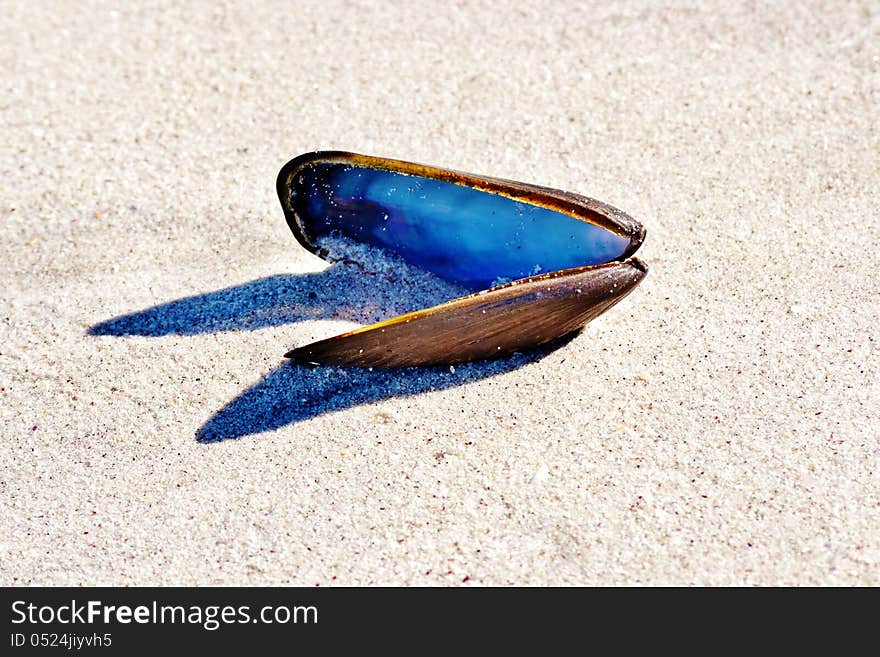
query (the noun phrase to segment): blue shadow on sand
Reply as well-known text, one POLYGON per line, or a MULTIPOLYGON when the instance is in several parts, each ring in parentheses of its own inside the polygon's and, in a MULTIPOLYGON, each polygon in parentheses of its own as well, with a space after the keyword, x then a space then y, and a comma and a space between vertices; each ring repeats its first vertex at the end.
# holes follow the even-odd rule
POLYGON ((362 301, 346 305, 331 301, 340 289, 347 290, 365 286, 364 276, 358 277, 351 266, 334 265, 322 272, 301 274, 280 274, 262 278, 243 284, 176 300, 137 312, 106 320, 91 327, 87 333, 97 336, 141 336, 194 335, 221 331, 250 330, 315 319, 333 319, 359 322, 377 321, 375 303, 371 303, 369 294, 345 294, 348 299, 356 298, 362 301))
POLYGON ((406 396, 453 387, 508 372, 540 359, 572 338, 573 334, 553 343, 506 359, 462 364, 455 367, 424 367, 393 370, 371 370, 366 368, 314 367, 285 363, 273 370, 258 383, 244 392, 211 417, 198 431, 196 437, 199 442, 209 443, 238 438, 278 428, 327 413, 393 397, 406 396))
MULTIPOLYGON (((338 264, 316 273, 274 275, 239 285, 176 300, 95 324, 87 332, 94 336, 140 336, 193 335, 222 331, 251 330, 308 320, 329 319, 371 323, 390 316, 389 307, 411 306, 414 301, 406 299, 406 287, 366 275, 355 266, 338 264), (386 305, 378 304, 376 299, 385 299, 386 305)), ((540 359, 569 341, 575 333, 544 346, 506 359, 464 364, 455 368, 443 367, 372 370, 363 368, 319 367, 282 364, 213 415, 196 433, 198 442, 209 443, 238 438, 275 429, 326 413, 392 397, 412 395, 456 386, 507 372, 540 359)), ((439 298, 430 300, 432 304, 447 300, 439 298)), ((290 346, 279 344, 279 351, 290 346)))

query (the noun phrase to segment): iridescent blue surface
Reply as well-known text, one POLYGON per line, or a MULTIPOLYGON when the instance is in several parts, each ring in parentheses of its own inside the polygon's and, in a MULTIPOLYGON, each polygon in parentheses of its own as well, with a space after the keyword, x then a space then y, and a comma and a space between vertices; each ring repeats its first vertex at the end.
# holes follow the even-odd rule
POLYGON ((550 271, 606 262, 621 257, 629 244, 629 239, 561 213, 449 182, 376 169, 340 164, 319 163, 307 167, 297 175, 292 188, 292 203, 312 240, 337 231, 348 237, 395 252, 412 264, 428 270, 445 279, 477 289, 484 289, 501 280, 512 280, 550 271))

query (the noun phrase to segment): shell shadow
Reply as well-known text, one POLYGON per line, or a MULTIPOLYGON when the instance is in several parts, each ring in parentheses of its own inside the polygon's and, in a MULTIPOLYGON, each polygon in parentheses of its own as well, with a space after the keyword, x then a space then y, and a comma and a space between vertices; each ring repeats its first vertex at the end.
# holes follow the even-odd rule
POLYGON ((335 317, 317 301, 319 290, 313 290, 310 295, 301 291, 321 278, 318 274, 296 275, 279 274, 204 294, 183 298, 101 322, 90 327, 87 334, 97 336, 142 336, 159 337, 169 335, 191 335, 236 330, 251 330, 309 319, 335 317), (306 304, 288 305, 291 299, 304 300, 306 304))
POLYGON ((332 319, 367 324, 401 313, 448 300, 419 289, 415 283, 396 273, 381 274, 364 272, 354 264, 336 263, 319 272, 299 274, 279 274, 210 292, 183 298, 97 323, 88 329, 88 334, 95 336, 142 336, 193 335, 223 331, 252 330, 309 320, 332 319))
MULTIPOLYGON (((194 335, 224 331, 245 331, 315 319, 345 320, 367 324, 401 313, 445 301, 448 297, 431 298, 417 283, 398 276, 367 275, 355 265, 338 263, 316 273, 272 275, 246 283, 172 301, 100 322, 89 328, 87 334, 95 336, 141 336, 194 335)), ((243 392, 217 412, 197 431, 196 438, 201 443, 210 443, 264 432, 331 412, 392 397, 412 395, 456 386, 508 372, 542 358, 571 340, 576 332, 538 348, 504 359, 463 364, 451 371, 449 367, 411 368, 392 370, 375 370, 356 368, 295 366, 285 363, 268 373, 260 382, 243 392)))
POLYGON ((390 370, 373 370, 365 368, 313 367, 285 363, 270 372, 258 383, 244 392, 211 417, 197 432, 196 437, 200 443, 213 443, 268 431, 324 414, 393 397, 407 396, 435 390, 440 390, 505 373, 541 359, 573 339, 579 330, 541 347, 500 360, 461 364, 452 369, 448 367, 427 367, 390 370))

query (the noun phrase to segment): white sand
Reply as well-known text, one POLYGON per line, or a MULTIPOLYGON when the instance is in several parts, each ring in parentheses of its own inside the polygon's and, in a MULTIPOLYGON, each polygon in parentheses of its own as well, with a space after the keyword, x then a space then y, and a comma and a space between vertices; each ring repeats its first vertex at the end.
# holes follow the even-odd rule
POLYGON ((0 14, 0 207, 2 244, 0 584, 753 584, 880 584, 880 299, 880 128, 880 8, 876 2, 772 3, 686 2, 662 11, 653 2, 509 4, 321 2, 220 6, 216 3, 5 3, 0 14), (288 158, 316 148, 338 148, 407 159, 577 191, 617 205, 645 223, 649 237, 640 254, 652 270, 642 287, 570 343, 542 357, 399 374, 280 368, 286 349, 348 328, 378 310, 351 267, 326 267, 292 238, 275 197, 275 174, 288 158))

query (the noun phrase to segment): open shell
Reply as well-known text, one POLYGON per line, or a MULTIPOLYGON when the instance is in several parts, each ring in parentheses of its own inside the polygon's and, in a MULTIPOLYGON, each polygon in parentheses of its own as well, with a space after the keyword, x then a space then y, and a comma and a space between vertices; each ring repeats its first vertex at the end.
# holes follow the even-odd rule
POLYGON ((444 277, 479 285, 486 281, 524 274, 523 263, 531 263, 533 241, 542 259, 565 268, 536 275, 523 275, 514 281, 290 350, 285 356, 302 363, 389 367, 449 364, 503 356, 543 344, 578 329, 625 297, 645 276, 648 268, 632 255, 644 241, 645 231, 639 222, 605 203, 568 192, 401 161, 342 152, 318 152, 301 155, 287 163, 278 174, 277 189, 286 218, 295 237, 304 247, 322 257, 328 257, 316 241, 319 234, 334 231, 396 252, 409 262, 432 270, 444 277), (493 216, 469 215, 465 202, 458 213, 454 202, 476 196, 462 188, 479 192, 477 201, 489 204, 493 216), (518 213, 525 208, 532 218, 519 226, 502 216, 513 201, 518 213), (396 189, 399 179, 427 188, 417 196, 396 189), (467 262, 455 262, 459 243, 467 262), (533 227, 533 235, 523 234, 522 227, 533 227), (358 178, 362 175, 373 187, 365 187, 358 178), (517 243, 507 241, 515 228, 517 243), (588 224, 569 223, 571 219, 588 224))

